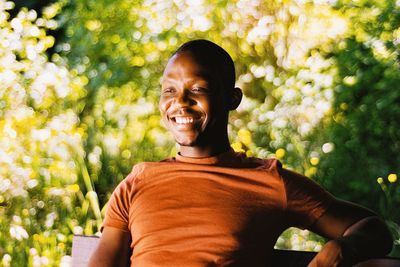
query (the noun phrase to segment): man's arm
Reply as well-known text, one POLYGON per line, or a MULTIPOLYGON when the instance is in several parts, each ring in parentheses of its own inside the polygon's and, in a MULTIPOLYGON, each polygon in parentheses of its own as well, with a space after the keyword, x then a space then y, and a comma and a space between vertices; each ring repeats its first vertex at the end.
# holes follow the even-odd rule
POLYGON ((310 230, 314 232, 330 239, 312 261, 309 265, 310 267, 319 266, 350 266, 358 262, 375 257, 383 256, 390 252, 392 248, 393 240, 390 232, 384 222, 380 219, 371 211, 364 208, 348 202, 337 200, 330 207, 312 226, 310 230))
POLYGON ((130 233, 121 230, 116 228, 110 227, 105 227, 103 231, 98 245, 91 257, 89 263, 89 267, 107 267, 129 266, 130 262, 130 246, 131 240, 130 233))

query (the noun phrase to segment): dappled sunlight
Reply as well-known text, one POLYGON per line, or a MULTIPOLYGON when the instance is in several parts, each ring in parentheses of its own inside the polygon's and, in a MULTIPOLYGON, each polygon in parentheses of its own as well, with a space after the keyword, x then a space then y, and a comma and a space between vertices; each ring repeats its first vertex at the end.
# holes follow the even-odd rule
MULTIPOLYGON (((170 0, 166 1, 146 0, 140 5, 127 0, 109 1, 76 1, 72 6, 61 0, 48 5, 41 12, 24 8, 17 12, 12 1, 0 0, 0 233, 0 261, 2 266, 70 266, 72 234, 99 234, 104 211, 112 190, 131 171, 133 164, 144 161, 157 161, 176 154, 173 139, 163 127, 158 109, 160 78, 168 58, 182 42, 196 38, 207 38, 221 45, 232 55, 236 65, 237 83, 245 95, 238 109, 231 114, 229 132, 233 150, 252 156, 278 158, 284 165, 317 180, 340 197, 369 205, 392 223, 392 228, 400 233, 398 222, 400 197, 398 151, 400 147, 399 118, 399 54, 400 34, 398 18, 393 15, 399 8, 399 1, 371 1, 299 0, 294 1, 256 0, 248 1, 170 0)), ((276 248, 318 251, 325 241, 307 230, 289 229, 277 241, 276 248)))

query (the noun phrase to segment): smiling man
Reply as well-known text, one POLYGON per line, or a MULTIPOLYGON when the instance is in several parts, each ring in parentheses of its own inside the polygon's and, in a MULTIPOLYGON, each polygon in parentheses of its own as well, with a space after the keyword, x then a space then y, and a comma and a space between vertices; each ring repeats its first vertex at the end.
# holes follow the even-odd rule
POLYGON ((181 47, 170 60, 167 65, 162 80, 162 91, 159 106, 165 123, 177 142, 180 146, 180 154, 190 157, 204 157, 228 151, 230 147, 227 133, 228 115, 229 110, 233 110, 239 105, 242 95, 241 90, 234 87, 234 80, 230 74, 234 72, 233 62, 226 63, 230 57, 224 50, 222 55, 212 50, 203 50, 200 46, 196 52, 190 52, 190 42, 189 45, 181 47), (216 59, 219 64, 208 62, 216 59))
POLYGON ((373 212, 354 204, 338 200, 310 179, 283 168, 277 160, 248 157, 244 154, 234 152, 230 147, 227 131, 229 111, 237 108, 242 98, 241 90, 235 87, 235 73, 233 61, 227 52, 217 45, 207 40, 194 40, 182 45, 169 60, 164 72, 159 106, 165 124, 179 145, 179 153, 174 157, 158 162, 146 162, 135 165, 132 171, 116 188, 109 202, 103 225, 103 230, 99 245, 91 258, 90 266, 210 266, 271 266, 273 247, 280 234, 291 226, 309 229, 330 239, 309 265, 311 266, 345 266, 373 257, 384 255, 391 250, 392 238, 386 226, 373 212))

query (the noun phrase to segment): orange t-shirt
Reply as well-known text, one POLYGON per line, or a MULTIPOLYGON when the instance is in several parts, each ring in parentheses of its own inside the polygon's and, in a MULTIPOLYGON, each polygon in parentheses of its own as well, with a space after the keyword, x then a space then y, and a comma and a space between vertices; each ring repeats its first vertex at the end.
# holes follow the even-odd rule
POLYGON ((229 151, 214 157, 197 159, 179 156, 159 162, 148 162, 135 165, 132 171, 118 186, 113 193, 108 206, 103 226, 117 228, 131 233, 131 266, 139 267, 160 266, 268 266, 276 239, 286 228, 293 226, 303 228, 308 227, 325 212, 334 198, 317 184, 308 178, 282 168, 280 163, 274 159, 262 159, 246 157, 245 154, 229 151))

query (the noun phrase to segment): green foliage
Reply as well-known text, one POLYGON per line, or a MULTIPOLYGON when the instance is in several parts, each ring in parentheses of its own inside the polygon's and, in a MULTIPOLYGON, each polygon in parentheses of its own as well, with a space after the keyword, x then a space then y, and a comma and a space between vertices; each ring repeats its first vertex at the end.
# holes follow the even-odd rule
POLYGON ((102 220, 95 219, 100 210, 94 210, 96 198, 83 194, 77 184, 82 168, 77 160, 85 154, 82 148, 82 134, 76 114, 79 108, 73 104, 85 96, 84 79, 68 69, 59 55, 55 54, 50 61, 45 51, 54 44, 54 38, 46 34, 46 30, 53 28, 58 24, 52 18, 53 11, 46 8, 44 18, 38 18, 35 11, 23 9, 12 19, 6 10, 13 8, 13 2, 0 1, 0 131, 0 256, 2 260, 2 266, 19 265, 58 265, 62 256, 70 253, 71 233, 94 233, 91 224, 100 224, 102 220))
MULTIPOLYGON (((353 22, 348 36, 338 44, 333 53, 338 69, 332 115, 331 119, 325 121, 324 126, 325 130, 322 136, 335 147, 333 152, 326 154, 321 160, 316 179, 338 197, 356 202, 371 208, 386 219, 391 227, 394 236, 397 240, 395 244, 399 245, 400 212, 397 208, 400 204, 400 187, 396 177, 400 171, 400 157, 398 152, 400 148, 400 88, 399 43, 400 9, 396 1, 360 1, 355 4, 351 1, 343 1, 338 4, 338 8, 353 22)), ((393 254, 399 256, 399 246, 395 247, 393 254)))
MULTIPOLYGON (((353 25, 349 35, 342 41, 338 45, 334 52, 334 56, 338 67, 332 118, 327 124, 326 129, 327 140, 334 144, 335 150, 323 157, 319 170, 318 179, 331 191, 338 196, 347 199, 352 200, 378 211, 386 217, 396 221, 400 221, 400 214, 398 210, 387 210, 382 206, 384 201, 377 182, 377 177, 386 177, 391 173, 398 174, 400 169, 400 120, 400 71, 398 58, 399 50, 399 43, 400 9, 394 1, 384 1, 371 5, 371 2, 363 2, 356 6, 341 2, 341 10, 352 19, 353 25)), ((400 195, 393 192, 392 205, 400 205, 400 195)))
MULTIPOLYGON (((102 0, 74 1, 62 0, 45 8, 39 19, 36 12, 23 9, 13 19, 9 14, 13 3, 0 0, 0 256, 3 266, 19 265, 38 266, 68 265, 72 234, 98 234, 105 206, 113 189, 130 171, 136 162, 160 160, 176 153, 173 140, 161 125, 157 104, 160 78, 167 59, 181 43, 194 38, 207 38, 226 48, 236 63, 238 85, 246 95, 238 110, 232 113, 229 128, 233 149, 262 157, 277 157, 288 167, 315 178, 340 197, 361 203, 377 211, 390 221, 394 233, 398 233, 400 190, 398 185, 400 136, 399 131, 400 103, 398 50, 400 41, 399 8, 395 1, 341 1, 332 6, 328 2, 263 0, 243 1, 162 1, 102 0), (45 33, 56 28, 65 35, 57 40, 45 33)), ((291 228, 278 239, 277 247, 311 250, 318 250, 324 240, 306 231, 291 228)))
POLYGON ((88 156, 93 155, 93 151, 100 151, 102 159, 93 165, 87 156, 86 161, 100 196, 100 202, 105 203, 109 193, 128 171, 132 163, 144 160, 158 160, 168 156, 173 149, 171 141, 163 129, 158 127, 158 123, 147 124, 150 115, 154 123, 160 118, 156 106, 158 100, 159 80, 168 57, 181 43, 194 38, 208 38, 220 44, 230 52, 236 62, 238 82, 247 96, 238 112, 232 115, 231 136, 236 145, 251 153, 261 156, 271 155, 281 147, 288 151, 286 161, 288 165, 303 171, 310 166, 297 161, 298 157, 308 157, 303 139, 329 109, 329 93, 325 92, 331 84, 334 69, 329 61, 325 61, 316 47, 328 47, 335 37, 343 33, 345 21, 340 14, 327 5, 321 5, 288 3, 282 4, 277 1, 261 1, 258 5, 269 5, 268 9, 262 10, 239 1, 215 4, 212 0, 203 3, 167 1, 146 1, 142 4, 125 0, 113 1, 68 1, 60 18, 66 33, 65 44, 59 44, 57 48, 77 71, 88 78, 87 90, 88 94, 82 102, 84 107, 79 116, 87 135, 84 144, 88 156), (120 140, 111 154, 105 144, 106 135, 120 140), (144 116, 137 116, 133 111, 145 103, 151 108, 144 116), (322 30, 309 27, 320 22, 333 32, 327 37, 322 30), (312 112, 321 107, 323 111, 313 118, 305 114, 305 110, 312 112), (236 134, 238 129, 244 129, 245 140, 236 134), (123 150, 131 156, 127 159, 122 157, 123 150), (150 149, 154 151, 147 158, 144 153, 150 149), (308 98, 302 99, 303 91, 307 91, 308 98), (308 38, 317 32, 320 38, 308 38), (311 56, 307 55, 310 49, 315 49, 311 56), (301 33, 305 39, 296 38, 301 33), (313 107, 317 100, 320 106, 313 107), (322 16, 320 10, 326 11, 322 16), (106 109, 113 106, 112 111, 106 109))

